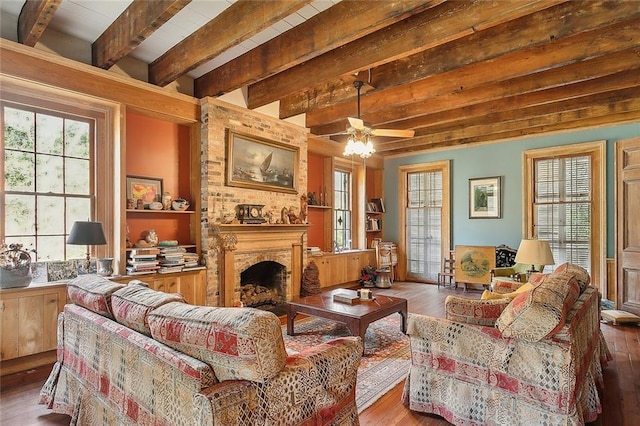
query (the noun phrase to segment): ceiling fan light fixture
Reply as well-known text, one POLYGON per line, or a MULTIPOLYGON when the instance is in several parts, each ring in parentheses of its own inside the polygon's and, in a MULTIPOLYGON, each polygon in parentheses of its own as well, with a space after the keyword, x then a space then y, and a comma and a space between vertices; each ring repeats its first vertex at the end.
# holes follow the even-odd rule
POLYGON ((369 158, 376 151, 370 139, 369 131, 360 131, 350 126, 347 130, 348 134, 349 134, 343 155, 346 156, 358 155, 362 158, 369 158))

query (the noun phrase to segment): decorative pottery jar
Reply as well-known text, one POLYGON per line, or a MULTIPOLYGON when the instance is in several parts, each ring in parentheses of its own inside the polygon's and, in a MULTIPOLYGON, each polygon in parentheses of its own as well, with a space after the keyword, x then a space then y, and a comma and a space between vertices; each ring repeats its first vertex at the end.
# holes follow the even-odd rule
POLYGON ((187 209, 190 205, 188 201, 184 199, 181 198, 177 198, 172 201, 172 206, 173 210, 179 211, 183 211, 187 209))
POLYGON ((4 243, 0 247, 0 288, 13 288, 26 287, 30 284, 32 279, 31 262, 31 255, 26 251, 22 249, 22 244, 11 244, 7 247, 4 243))

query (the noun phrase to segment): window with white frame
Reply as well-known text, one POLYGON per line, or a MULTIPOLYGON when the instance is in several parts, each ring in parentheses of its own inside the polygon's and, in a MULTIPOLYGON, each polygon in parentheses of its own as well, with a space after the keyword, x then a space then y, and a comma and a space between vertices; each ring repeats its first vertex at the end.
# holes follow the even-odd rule
POLYGON ((352 234, 351 230, 352 224, 351 198, 352 190, 352 181, 350 172, 339 170, 334 170, 334 222, 333 220, 334 248, 339 250, 350 249, 352 242, 352 234))
POLYGON ((74 221, 91 218, 92 143, 94 132, 94 121, 90 119, 3 101, 2 108, 3 137, 2 142, 3 157, 2 190, 2 203, 3 217, 0 237, 7 243, 21 243, 25 249, 36 251, 38 259, 46 261, 82 258, 86 248, 81 246, 66 245, 66 240, 74 221))

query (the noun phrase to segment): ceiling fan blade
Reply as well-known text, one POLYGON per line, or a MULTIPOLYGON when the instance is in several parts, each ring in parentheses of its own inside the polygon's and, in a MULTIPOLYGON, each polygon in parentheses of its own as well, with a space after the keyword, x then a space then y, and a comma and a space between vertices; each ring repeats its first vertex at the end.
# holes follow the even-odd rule
POLYGON ((413 137, 415 133, 413 130, 406 130, 386 129, 372 129, 372 136, 395 137, 413 137))
POLYGON ((352 117, 348 117, 348 120, 351 126, 356 129, 358 130, 362 130, 365 128, 364 121, 361 119, 352 117))

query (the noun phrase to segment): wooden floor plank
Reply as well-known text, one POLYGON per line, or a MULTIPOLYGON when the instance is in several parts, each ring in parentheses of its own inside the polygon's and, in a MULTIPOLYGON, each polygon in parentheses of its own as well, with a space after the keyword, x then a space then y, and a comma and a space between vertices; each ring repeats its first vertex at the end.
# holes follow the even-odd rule
MULTIPOLYGON (((636 325, 618 325, 602 324, 603 335, 615 359, 603 370, 605 389, 601 397, 603 412, 591 426, 605 426, 636 425, 640 424, 640 327, 636 325)), ((57 425, 69 425, 69 416, 53 414, 43 406, 37 404, 39 392, 51 367, 4 377, 0 383, 0 424, 57 425)), ((382 425, 387 426, 399 425, 406 426, 434 426, 449 425, 441 417, 409 411, 402 403, 401 398, 404 383, 400 383, 360 414, 360 424, 364 426, 382 425)), ((461 289, 443 288, 438 289, 437 285, 395 282, 391 289, 374 290, 388 295, 408 298, 409 312, 439 317, 444 317, 444 300, 449 293, 471 298, 479 298, 481 292, 474 290, 465 292, 461 289)))

